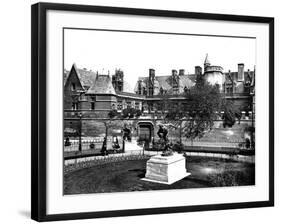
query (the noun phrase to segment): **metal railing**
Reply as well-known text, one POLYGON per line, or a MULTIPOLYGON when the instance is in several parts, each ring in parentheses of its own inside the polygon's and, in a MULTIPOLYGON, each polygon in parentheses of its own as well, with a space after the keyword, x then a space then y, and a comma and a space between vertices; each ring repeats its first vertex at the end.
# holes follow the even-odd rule
POLYGON ((88 157, 78 158, 67 160, 64 161, 64 172, 67 173, 76 170, 94 166, 116 162, 134 160, 147 159, 154 155, 158 154, 158 152, 152 152, 140 150, 134 150, 136 151, 132 151, 123 153, 111 154, 103 156, 92 156, 88 157))
MULTIPOLYGON (((95 156, 80 158, 73 159, 64 161, 64 174, 74 171, 95 166, 117 162, 125 161, 140 160, 147 160, 154 155, 161 154, 161 152, 151 151, 138 150, 117 154, 112 154, 104 156, 95 156)), ((234 154, 230 154, 210 152, 193 152, 185 151, 183 155, 186 157, 191 156, 198 156, 214 158, 228 159, 240 162, 255 163, 255 156, 247 156, 234 154)))

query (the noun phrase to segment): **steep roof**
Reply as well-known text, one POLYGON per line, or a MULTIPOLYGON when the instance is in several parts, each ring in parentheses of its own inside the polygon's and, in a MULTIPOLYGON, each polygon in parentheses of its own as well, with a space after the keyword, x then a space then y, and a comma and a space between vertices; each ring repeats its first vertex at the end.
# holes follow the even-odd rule
POLYGON ((126 81, 124 79, 123 88, 124 92, 133 93, 134 93, 132 86, 126 81))
MULTIPOLYGON (((159 92, 160 88, 161 88, 168 93, 172 91, 172 76, 170 75, 168 76, 156 76, 155 79, 154 84, 156 93, 155 91, 156 96, 159 92)), ((180 75, 179 78, 179 86, 180 92, 183 92, 183 90, 185 87, 189 88, 193 86, 195 84, 193 80, 195 76, 185 75, 180 75)), ((142 87, 147 87, 149 78, 147 77, 139 77, 139 79, 137 80, 142 80, 142 87)), ((135 91, 136 93, 138 89, 138 81, 137 83, 134 89, 135 91)))
POLYGON ((87 90, 86 94, 113 94, 115 95, 116 93, 112 84, 111 77, 108 75, 100 75, 98 74, 92 86, 87 90))
MULTIPOLYGON (((225 72, 226 81, 228 82, 232 81, 230 82, 237 82, 238 76, 238 72, 225 72)), ((254 71, 244 71, 244 81, 247 82, 247 81, 253 83, 254 81, 254 71)))
POLYGON ((206 57, 204 61, 204 64, 211 64, 207 53, 206 56, 206 57))
MULTIPOLYGON (((74 65, 73 63, 72 68, 73 66, 78 76, 83 87, 86 89, 90 88, 90 86, 92 86, 96 77, 96 72, 90 70, 77 68, 75 64, 74 65)), ((64 86, 66 82, 68 77, 71 70, 69 71, 65 69, 64 70, 64 86)))
POLYGON ((140 95, 135 93, 128 92, 124 92, 116 91, 116 94, 119 96, 130 98, 143 99, 145 99, 145 96, 144 95, 140 95))

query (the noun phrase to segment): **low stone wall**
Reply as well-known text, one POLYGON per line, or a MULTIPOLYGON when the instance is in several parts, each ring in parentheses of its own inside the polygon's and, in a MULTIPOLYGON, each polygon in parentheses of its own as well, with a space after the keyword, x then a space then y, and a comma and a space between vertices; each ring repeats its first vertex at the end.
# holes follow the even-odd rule
POLYGON ((100 156, 88 157, 76 159, 69 160, 65 160, 64 168, 64 172, 65 174, 73 171, 86 168, 103 164, 106 164, 114 162, 126 161, 133 160, 144 160, 148 159, 152 156, 148 154, 142 154, 138 153, 140 154, 116 154, 105 156, 100 156))
MULTIPOLYGON (((133 160, 148 159, 152 156, 160 153, 162 152, 148 151, 144 151, 140 150, 142 151, 136 151, 128 153, 112 154, 105 156, 95 156, 66 160, 64 162, 64 173, 72 172, 73 171, 90 167, 103 164, 108 164, 108 163, 124 161, 133 160)), ((255 156, 234 155, 230 155, 221 153, 203 152, 184 152, 185 156, 198 156, 216 158, 227 159, 239 162, 255 163, 255 156)))
POLYGON ((255 163, 255 156, 251 156, 237 155, 232 155, 219 153, 203 152, 185 152, 185 155, 188 156, 195 156, 210 157, 217 158, 228 159, 236 161, 241 162, 255 163))

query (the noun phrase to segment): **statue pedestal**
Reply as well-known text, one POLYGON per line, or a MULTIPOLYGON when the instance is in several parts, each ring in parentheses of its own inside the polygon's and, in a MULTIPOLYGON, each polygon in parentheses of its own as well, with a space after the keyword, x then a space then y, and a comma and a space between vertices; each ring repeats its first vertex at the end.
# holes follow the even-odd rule
POLYGON ((146 168, 146 173, 145 178, 141 179, 147 181, 148 181, 165 184, 171 184, 182 179, 191 174, 186 172, 185 161, 185 159, 183 155, 176 153, 175 153, 171 156, 163 156, 159 155, 153 156, 147 161, 146 168))

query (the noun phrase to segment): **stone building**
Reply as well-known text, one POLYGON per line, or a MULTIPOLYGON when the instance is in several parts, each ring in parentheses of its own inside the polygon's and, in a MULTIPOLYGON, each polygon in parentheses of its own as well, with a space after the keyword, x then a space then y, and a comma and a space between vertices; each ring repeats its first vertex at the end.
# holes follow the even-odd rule
MULTIPOLYGON (((113 75, 96 72, 90 70, 77 68, 74 63, 70 70, 64 72, 64 110, 65 128, 70 127, 76 129, 78 115, 80 112, 84 120, 93 118, 100 119, 108 118, 108 112, 114 109, 120 112, 124 109, 129 108, 134 108, 142 111, 143 115, 139 120, 133 122, 138 126, 137 130, 138 136, 149 136, 150 140, 154 135, 156 123, 154 115, 157 110, 157 103, 163 100, 163 96, 178 104, 186 102, 185 94, 191 87, 195 85, 197 76, 201 76, 208 82, 213 85, 218 85, 221 92, 227 100, 232 100, 239 110, 241 110, 244 117, 251 115, 253 120, 254 100, 255 70, 245 70, 245 65, 239 62, 237 71, 232 71, 224 72, 221 66, 212 65, 207 54, 204 63, 204 67, 196 66, 193 74, 186 74, 184 69, 172 70, 170 74, 157 74, 156 69, 149 69, 147 76, 139 77, 137 82, 133 90, 131 90, 125 80, 125 75, 122 70, 116 69, 113 75)), ((93 129, 101 129, 97 131, 101 131, 102 124, 92 123, 89 121, 84 124, 85 131, 92 135, 95 133, 93 129)))
POLYGON ((240 63, 238 64, 238 68, 236 72, 224 72, 222 66, 211 65, 208 55, 207 55, 204 62, 204 69, 200 66, 195 66, 194 74, 185 74, 185 69, 176 70, 172 70, 171 75, 155 75, 158 73, 153 69, 149 69, 149 76, 140 77, 134 89, 135 93, 146 97, 145 104, 147 104, 149 109, 150 110, 154 108, 154 104, 162 100, 163 95, 172 99, 179 103, 185 100, 184 94, 191 87, 195 85, 197 76, 201 76, 209 83, 213 85, 218 85, 221 92, 227 100, 233 100, 234 103, 239 110, 244 111, 251 111, 252 99, 252 95, 254 88, 255 70, 251 71, 250 70, 244 71, 244 64, 240 63))
POLYGON ((114 75, 110 76, 110 74, 101 74, 98 72, 89 71, 85 69, 78 69, 75 64, 74 64, 69 72, 65 71, 64 92, 64 109, 65 117, 75 116, 75 112, 80 111, 84 117, 90 117, 94 118, 101 117, 105 117, 110 110, 115 109, 120 111, 128 107, 133 107, 136 109, 141 109, 146 96, 124 91, 129 89, 125 86, 127 86, 123 79, 123 71, 119 70, 116 70, 114 75))

